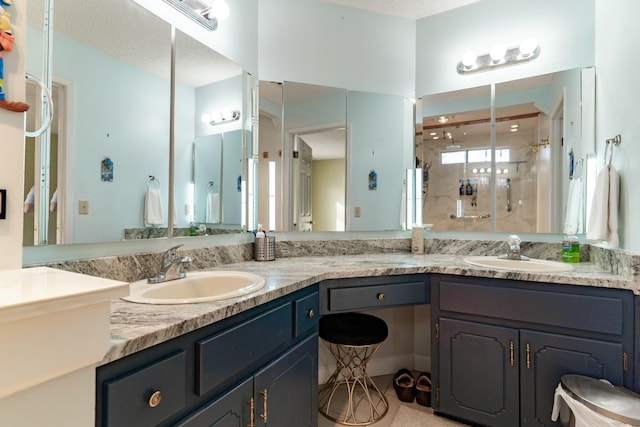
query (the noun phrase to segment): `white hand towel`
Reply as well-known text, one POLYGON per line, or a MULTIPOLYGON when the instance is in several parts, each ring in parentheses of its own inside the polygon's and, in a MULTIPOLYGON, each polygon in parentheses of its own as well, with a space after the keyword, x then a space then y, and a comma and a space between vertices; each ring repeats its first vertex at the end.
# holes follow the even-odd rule
POLYGON ((26 213, 34 213, 35 193, 35 188, 32 186, 25 199, 23 206, 23 212, 26 213))
POLYGON ((590 211, 590 216, 587 229, 587 239, 597 241, 606 241, 612 247, 617 247, 619 243, 618 238, 618 207, 619 177, 614 167, 610 165, 602 168, 598 174, 594 194, 590 211))
POLYGON ((163 211, 160 190, 152 188, 147 188, 145 196, 145 204, 144 223, 146 227, 163 224, 163 211))
POLYGON ((205 223, 220 223, 220 193, 207 193, 206 205, 205 218, 205 223))
POLYGON ((51 199, 49 208, 50 212, 57 212, 58 196, 57 189, 56 189, 51 199))
POLYGON ((570 181, 567 200, 565 220, 565 224, 570 224, 575 233, 579 234, 583 233, 583 228, 584 226, 582 204, 583 194, 583 187, 581 178, 576 178, 570 181))

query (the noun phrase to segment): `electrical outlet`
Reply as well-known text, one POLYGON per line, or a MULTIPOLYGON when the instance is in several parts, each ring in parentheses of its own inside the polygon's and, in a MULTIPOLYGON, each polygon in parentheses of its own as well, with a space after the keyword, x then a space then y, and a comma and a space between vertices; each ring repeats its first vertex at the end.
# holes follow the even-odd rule
POLYGON ((357 207, 354 207, 354 217, 359 218, 361 215, 361 208, 359 206, 355 206, 357 207))
POLYGON ((85 200, 79 200, 78 207, 78 213, 81 215, 88 215, 89 213, 89 202, 85 200))

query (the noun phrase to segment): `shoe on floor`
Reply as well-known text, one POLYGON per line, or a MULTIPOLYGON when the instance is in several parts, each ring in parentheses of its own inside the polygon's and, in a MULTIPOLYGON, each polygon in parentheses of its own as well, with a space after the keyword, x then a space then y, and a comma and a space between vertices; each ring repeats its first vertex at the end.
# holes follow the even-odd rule
POLYGON ((415 390, 415 397, 417 403, 424 406, 431 407, 431 377, 429 373, 421 373, 418 377, 416 381, 415 390))
POLYGON ((411 373, 408 369, 400 369, 395 375, 393 379, 393 385, 399 400, 405 402, 413 402, 415 397, 415 381, 411 373))

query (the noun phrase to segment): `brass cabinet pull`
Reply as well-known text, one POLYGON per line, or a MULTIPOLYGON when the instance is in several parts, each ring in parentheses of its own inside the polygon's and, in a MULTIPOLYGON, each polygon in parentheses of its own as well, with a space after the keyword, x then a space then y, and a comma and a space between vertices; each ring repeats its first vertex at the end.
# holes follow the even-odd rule
POLYGON ((377 295, 377 299, 380 301, 384 301, 385 297, 384 293, 380 293, 378 294, 377 295))
POLYGON ((315 313, 313 309, 309 309, 311 310, 308 310, 307 315, 309 318, 313 318, 315 315, 315 313))
POLYGON ((529 344, 526 344, 526 363, 527 369, 530 369, 531 367, 531 349, 529 344))
POLYGON ((627 371, 628 369, 628 356, 626 352, 624 352, 623 355, 623 371, 627 371))
POLYGON ((254 419, 255 402, 253 396, 247 403, 249 404, 250 408, 250 424, 245 427, 255 427, 255 417, 254 419))
POLYGON ((160 404, 162 397, 162 395, 160 391, 154 391, 156 392, 152 393, 149 399, 148 403, 151 408, 155 408, 156 407, 160 404))
POLYGON ((438 338, 439 338, 439 323, 436 323, 435 326, 435 337, 438 338))
POLYGON ((265 425, 267 422, 268 404, 267 400, 268 398, 268 394, 267 389, 265 389, 259 393, 263 396, 264 402, 263 407, 263 411, 264 413, 260 415, 260 418, 264 421, 265 425))
POLYGON ((515 366, 514 347, 514 345, 513 341, 510 341, 509 347, 510 351, 510 366, 513 367, 515 366))

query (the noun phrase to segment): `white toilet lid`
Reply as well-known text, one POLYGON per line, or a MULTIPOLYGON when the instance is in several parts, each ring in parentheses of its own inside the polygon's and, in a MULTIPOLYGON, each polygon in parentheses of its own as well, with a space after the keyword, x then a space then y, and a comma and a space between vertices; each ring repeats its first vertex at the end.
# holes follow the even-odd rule
POLYGON ((634 426, 640 427, 640 395, 622 387, 615 386, 606 381, 596 379, 579 375, 564 375, 561 379, 561 386, 570 396, 596 412, 606 417, 634 426))

